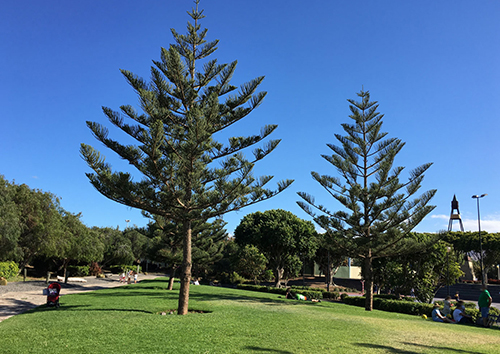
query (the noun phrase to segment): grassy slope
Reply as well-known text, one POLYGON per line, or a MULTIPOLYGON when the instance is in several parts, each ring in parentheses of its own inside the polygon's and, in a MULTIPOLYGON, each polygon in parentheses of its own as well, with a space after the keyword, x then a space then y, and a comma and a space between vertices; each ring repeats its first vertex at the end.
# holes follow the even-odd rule
POLYGON ((334 303, 309 303, 285 300, 278 295, 204 286, 191 286, 190 308, 207 312, 202 314, 196 313, 185 316, 167 315, 162 317, 159 313, 177 308, 177 291, 169 292, 163 289, 167 286, 166 281, 155 280, 133 285, 90 293, 62 296, 60 310, 40 308, 28 313, 14 317, 0 323, 1 353, 212 353, 409 353, 500 353, 500 338, 498 329, 486 329, 456 325, 448 325, 423 320, 419 317, 374 311, 369 313, 360 308, 334 303))

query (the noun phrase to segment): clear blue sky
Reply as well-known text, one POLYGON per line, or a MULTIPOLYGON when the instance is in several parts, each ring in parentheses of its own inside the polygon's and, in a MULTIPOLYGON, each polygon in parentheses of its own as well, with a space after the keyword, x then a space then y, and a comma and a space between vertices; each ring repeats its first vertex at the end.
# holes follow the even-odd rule
MULTIPOLYGON (((363 86, 380 105, 379 111, 385 115, 384 130, 407 143, 395 162, 409 170, 427 162, 435 163, 426 175, 422 191, 435 188, 439 191, 433 201, 437 208, 418 226, 417 231, 434 232, 447 228, 452 197, 456 193, 466 230, 477 230, 477 209, 473 194, 489 193, 481 202, 482 230, 500 232, 500 141, 498 137, 500 130, 500 2, 496 0, 395 1, 267 1, 202 0, 206 17, 201 24, 209 29, 209 39, 220 39, 219 49, 214 55, 221 62, 239 61, 233 84, 239 85, 261 75, 267 76, 261 88, 269 93, 261 107, 234 128, 233 135, 255 134, 266 124, 280 125, 272 137, 284 139, 278 149, 257 165, 256 174, 274 174, 276 180, 288 178, 297 180, 287 191, 273 199, 225 216, 230 234, 247 213, 277 208, 289 210, 303 219, 310 219, 296 204, 298 191, 306 191, 334 210, 335 204, 310 177, 311 170, 324 174, 336 173, 319 155, 329 153, 326 143, 336 143, 333 134, 343 132, 339 124, 350 121, 347 99, 354 98, 363 86)), ((106 121, 100 106, 116 109, 123 104, 137 105, 137 97, 118 71, 121 67, 148 79, 151 60, 159 60, 160 48, 172 44, 171 27, 183 34, 193 2, 189 0, 147 1, 19 1, 0 2, 0 97, 1 117, 0 140, 0 172, 9 180, 56 194, 67 211, 83 213, 83 221, 89 226, 125 227, 125 220, 142 227, 147 222, 138 211, 108 200, 92 188, 84 173, 91 172, 79 155, 80 143, 85 142, 99 149, 117 171, 129 167, 94 139, 85 124, 88 119, 110 126, 111 137, 121 140, 125 138, 106 121)))

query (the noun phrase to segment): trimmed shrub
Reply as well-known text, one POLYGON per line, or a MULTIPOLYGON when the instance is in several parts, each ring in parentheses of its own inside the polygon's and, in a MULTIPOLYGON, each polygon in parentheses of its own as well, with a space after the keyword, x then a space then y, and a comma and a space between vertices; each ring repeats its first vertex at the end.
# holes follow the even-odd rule
POLYGON ((338 300, 340 297, 340 293, 335 291, 331 292, 333 291, 327 292, 329 291, 325 291, 321 294, 323 295, 323 299, 338 300))
POLYGON ((8 279, 17 276, 19 269, 17 263, 13 262, 14 261, 11 261, 7 262, 0 262, 0 277, 2 277, 8 279))
MULTIPOLYGON (((394 312, 412 315, 416 315, 420 316, 424 314, 430 317, 432 314, 433 304, 397 300, 393 300, 373 297, 373 308, 379 310, 390 312, 394 312)), ((343 296, 342 301, 347 304, 361 307, 365 307, 365 297, 363 296, 356 297, 350 296, 343 296)), ((480 316, 479 310, 475 308, 475 303, 465 302, 465 313, 471 315, 474 323, 475 323, 480 316)))
MULTIPOLYGON (((373 302, 373 308, 378 310, 408 314, 413 315, 420 315, 424 314, 430 317, 433 309, 433 304, 405 301, 390 299, 385 299, 378 297, 374 297, 373 302)), ((365 306, 365 296, 354 297, 350 296, 345 296, 342 301, 347 304, 361 307, 365 306)))

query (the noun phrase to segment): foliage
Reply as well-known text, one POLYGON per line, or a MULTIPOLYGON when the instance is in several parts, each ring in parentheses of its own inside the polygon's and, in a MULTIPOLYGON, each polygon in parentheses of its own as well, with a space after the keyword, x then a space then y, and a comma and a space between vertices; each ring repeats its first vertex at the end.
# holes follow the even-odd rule
POLYGON ((236 67, 236 61, 229 64, 218 64, 216 59, 206 59, 217 50, 218 41, 206 42, 207 29, 201 29, 199 22, 204 16, 195 0, 196 8, 187 13, 195 23, 188 23, 186 36, 171 30, 175 41, 168 49, 162 48, 160 61, 154 61, 151 70, 151 82, 147 82, 128 71, 120 70, 138 95, 142 113, 137 112, 132 106, 120 106, 121 114, 105 107, 103 110, 109 121, 136 141, 138 145, 124 145, 110 138, 108 129, 96 122, 86 122, 96 138, 138 170, 144 179, 136 183, 129 172, 114 172, 101 154, 89 145, 81 144, 81 155, 94 172, 86 174, 94 187, 105 196, 121 204, 140 209, 149 214, 163 217, 181 226, 183 231, 183 259, 178 314, 187 314, 192 261, 191 257, 192 223, 196 221, 204 222, 224 214, 267 199, 282 191, 291 184, 290 180, 279 182, 275 191, 264 188, 273 176, 253 177, 254 163, 264 158, 278 146, 280 140, 273 140, 254 150, 252 159, 246 159, 241 151, 265 140, 278 126, 274 125, 265 126, 259 134, 246 137, 231 137, 226 145, 215 140, 215 136, 245 117, 261 104, 266 92, 255 93, 264 78, 260 77, 241 86, 240 91, 230 83, 236 67), (131 120, 133 124, 126 123, 124 118, 131 120))
POLYGON ((18 266, 15 262, 11 261, 7 262, 0 262, 0 277, 3 277, 8 279, 17 276, 19 272, 18 266))
POLYGON ((258 248, 253 245, 245 245, 241 250, 239 254, 239 258, 238 262, 237 267, 238 272, 247 278, 252 280, 256 285, 259 281, 259 279, 263 274, 266 268, 267 258, 260 252, 258 248))
POLYGON ((335 177, 311 172, 312 177, 345 209, 334 212, 316 202, 312 196, 303 192, 297 193, 304 200, 297 202, 308 214, 312 216, 317 224, 334 238, 335 246, 345 250, 347 256, 364 260, 363 276, 366 281, 367 295, 365 309, 372 310, 373 273, 372 265, 373 259, 414 252, 416 247, 408 235, 421 220, 432 211, 434 207, 427 205, 436 192, 435 190, 425 192, 420 196, 413 198, 420 188, 425 173, 432 164, 428 163, 410 171, 408 180, 404 182, 400 180, 404 167, 393 167, 396 156, 404 146, 403 142, 396 138, 386 138, 387 133, 381 131, 383 115, 377 112, 378 104, 370 101, 370 93, 362 90, 358 95, 362 101, 348 100, 353 124, 341 124, 347 135, 334 134, 340 145, 326 144, 332 151, 332 155, 321 155, 341 177, 335 177))
MULTIPOLYGON (((401 294, 410 295, 412 288, 416 297, 419 301, 430 303, 434 297, 435 294, 442 286, 455 284, 458 279, 463 273, 460 268, 462 263, 460 255, 455 252, 451 245, 442 240, 433 244, 425 250, 410 254, 401 255, 374 260, 373 264, 374 274, 374 283, 378 285, 380 289, 384 288, 393 290, 397 295, 401 294)), ((429 240, 434 240, 436 236, 432 234, 414 233, 409 234, 414 240, 428 244, 429 240)))
POLYGON ((111 264, 132 264, 135 259, 132 249, 131 240, 126 237, 117 227, 116 229, 107 227, 103 228, 93 227, 92 229, 98 233, 100 241, 104 246, 103 255, 101 266, 105 267, 111 264))
MULTIPOLYGON (((58 251, 53 257, 62 260, 62 267, 65 275, 70 262, 83 263, 87 263, 99 261, 103 258, 104 245, 97 231, 90 229, 83 224, 80 219, 81 215, 76 215, 63 211, 62 214, 62 231, 58 241, 58 251)), ((79 275, 88 275, 89 273, 87 264, 85 274, 79 275)))
MULTIPOLYGON (((123 264, 121 265, 114 265, 110 266, 110 271, 115 274, 119 274, 123 272, 132 271, 137 271, 137 265, 123 264)), ((139 272, 142 272, 142 268, 143 267, 139 266, 139 272)))
POLYGON ((82 266, 75 266, 71 265, 67 267, 67 271, 69 272, 70 276, 76 277, 80 277, 89 276, 90 274, 90 270, 88 265, 82 266))
POLYGON ((287 278, 296 276, 302 267, 302 262, 312 258, 317 247, 316 234, 314 226, 311 222, 300 219, 291 212, 280 209, 276 209, 263 212, 256 212, 245 216, 235 230, 234 234, 236 242, 240 245, 254 245, 264 254, 268 261, 268 268, 273 270, 275 277, 275 284, 278 288, 283 277, 287 278))
POLYGON ((230 283, 233 284, 242 284, 246 282, 247 280, 243 277, 237 273, 236 272, 232 272, 229 278, 230 283))
POLYGON ((102 269, 97 262, 91 262, 91 264, 89 266, 89 274, 93 276, 97 276, 103 273, 102 269))
POLYGON ((20 212, 14 200, 15 187, 0 175, 0 261, 15 260, 19 259, 18 249, 17 246, 21 233, 20 212))
POLYGON ((346 255, 345 251, 341 248, 337 247, 330 233, 323 233, 318 235, 318 242, 319 246, 315 254, 314 261, 319 267, 323 274, 325 274, 325 280, 327 284, 333 284, 333 278, 339 268, 346 260, 346 255))
POLYGON ((62 223, 61 210, 58 198, 51 193, 38 190, 32 190, 26 185, 14 185, 14 191, 13 200, 18 209, 21 231, 16 248, 16 253, 20 262, 20 271, 35 257, 51 257, 57 255, 62 231, 62 223))
MULTIPOLYGON (((478 264, 480 251, 479 232, 447 232, 445 238, 446 241, 452 244, 455 249, 464 257, 469 255, 478 264)), ((490 273, 497 277, 498 273, 496 267, 500 262, 500 233, 489 233, 482 230, 481 235, 483 247, 483 261, 485 269, 485 273, 490 273)), ((477 264, 477 269, 474 269, 474 273, 478 276, 479 280, 481 277, 480 266, 477 264)))

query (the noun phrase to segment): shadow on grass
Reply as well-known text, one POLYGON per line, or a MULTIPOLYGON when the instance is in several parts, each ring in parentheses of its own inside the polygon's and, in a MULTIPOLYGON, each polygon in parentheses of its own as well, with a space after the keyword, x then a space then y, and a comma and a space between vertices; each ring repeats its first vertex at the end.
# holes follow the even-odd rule
POLYGON ((434 346, 418 344, 413 343, 409 343, 403 342, 402 344, 415 346, 424 348, 435 349, 450 352, 462 353, 471 354, 483 354, 480 352, 472 351, 459 349, 446 347, 440 346, 434 346))
POLYGON ((254 351, 263 352, 268 352, 286 354, 293 354, 293 352, 282 350, 275 349, 265 348, 254 346, 246 346, 245 349, 254 351))
MULTIPOLYGON (((405 350, 396 348, 390 346, 380 345, 369 343, 356 343, 355 345, 371 349, 379 349, 383 350, 388 353, 407 354, 418 354, 422 352, 420 351, 405 350)), ((404 345, 409 345, 423 349, 424 348, 437 350, 448 353, 455 352, 455 353, 474 354, 481 354, 480 352, 457 349, 448 347, 438 346, 425 345, 412 343, 407 343, 403 342, 404 345)))
POLYGON ((29 301, 20 300, 16 299, 8 299, 8 306, 4 307, 6 308, 2 310, 2 315, 5 316, 12 316, 18 314, 18 313, 27 312, 32 309, 35 309, 38 305, 29 301))
POLYGON ((61 312, 77 312, 81 311, 90 312, 137 312, 149 314, 154 314, 153 312, 144 310, 135 309, 113 308, 90 308, 91 305, 63 305, 57 309, 53 307, 48 307, 47 305, 43 305, 33 310, 32 309, 31 313, 44 312, 54 311, 61 312))

